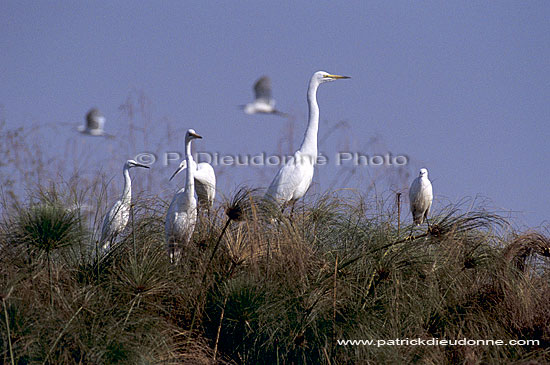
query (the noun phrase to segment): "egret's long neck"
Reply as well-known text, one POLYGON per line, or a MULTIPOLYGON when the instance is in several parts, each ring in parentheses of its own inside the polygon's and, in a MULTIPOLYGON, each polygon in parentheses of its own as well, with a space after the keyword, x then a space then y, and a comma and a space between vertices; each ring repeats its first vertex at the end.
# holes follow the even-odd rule
POLYGON ((315 159, 316 159, 317 155, 317 141, 319 118, 319 109, 317 101, 317 91, 319 83, 313 80, 310 83, 308 90, 307 97, 309 108, 309 120, 307 128, 304 137, 303 141, 299 150, 303 154, 308 155, 315 159))
POLYGON ((122 200, 125 203, 130 203, 131 201, 131 180, 130 176, 129 169, 128 167, 125 167, 123 171, 124 179, 124 187, 123 191, 122 200))
POLYGON ((193 162, 193 158, 191 154, 191 139, 186 142, 186 160, 187 166, 186 170, 185 193, 191 200, 194 195, 194 180, 192 164, 193 162))

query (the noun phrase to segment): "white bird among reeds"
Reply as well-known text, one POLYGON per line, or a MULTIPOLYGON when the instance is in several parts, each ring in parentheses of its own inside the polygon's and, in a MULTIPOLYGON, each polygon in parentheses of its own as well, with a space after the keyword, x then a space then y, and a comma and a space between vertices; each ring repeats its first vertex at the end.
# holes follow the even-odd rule
POLYGON ((127 224, 129 219, 131 204, 131 180, 129 170, 134 167, 150 168, 148 166, 140 164, 133 160, 127 160, 123 166, 124 186, 122 196, 111 208, 104 218, 101 235, 100 243, 103 253, 107 252, 117 235, 123 231, 127 224))
POLYGON ((265 197, 274 201, 280 205, 287 203, 293 203, 305 195, 311 184, 314 173, 314 168, 318 154, 317 147, 317 140, 319 121, 319 107, 317 101, 317 91, 320 84, 341 79, 348 79, 348 76, 333 75, 323 71, 319 71, 314 73, 310 80, 307 95, 307 100, 309 107, 309 122, 301 146, 287 162, 278 172, 271 183, 265 195, 265 197))
POLYGON ((424 221, 425 218, 429 226, 428 215, 430 211, 433 199, 433 192, 432 185, 428 177, 428 171, 426 168, 422 168, 419 173, 419 177, 415 178, 410 187, 409 192, 410 207, 414 223, 417 225, 421 225, 424 221))
MULTIPOLYGON (((185 168, 186 172, 185 185, 174 196, 168 209, 165 224, 165 238, 170 260, 173 263, 178 261, 181 255, 182 248, 190 242, 197 220, 197 203, 195 197, 195 189, 194 178, 195 168, 185 168)), ((192 139, 203 138, 190 128, 186 133, 185 140, 185 153, 186 165, 192 167, 195 163, 191 154, 191 143, 192 139)))

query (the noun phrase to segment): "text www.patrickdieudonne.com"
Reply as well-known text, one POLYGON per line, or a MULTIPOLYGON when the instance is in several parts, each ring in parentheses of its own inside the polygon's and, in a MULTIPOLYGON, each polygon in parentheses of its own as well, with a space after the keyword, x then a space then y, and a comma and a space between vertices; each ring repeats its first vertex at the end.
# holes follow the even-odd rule
POLYGON ((337 344, 341 346, 374 346, 378 347, 385 346, 538 346, 541 342, 538 340, 505 340, 483 339, 468 339, 464 338, 460 339, 445 339, 433 338, 429 339, 417 338, 406 338, 404 339, 389 339, 385 340, 379 339, 375 340, 373 339, 367 340, 365 339, 355 340, 347 339, 349 340, 338 339, 337 344))

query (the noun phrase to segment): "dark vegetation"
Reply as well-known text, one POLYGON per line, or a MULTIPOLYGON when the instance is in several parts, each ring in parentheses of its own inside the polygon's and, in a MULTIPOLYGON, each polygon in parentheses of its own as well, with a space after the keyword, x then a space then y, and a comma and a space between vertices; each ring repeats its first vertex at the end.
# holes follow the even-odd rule
POLYGON ((550 360, 549 239, 540 232, 515 233, 503 218, 479 207, 464 209, 465 204, 440 210, 433 218, 431 231, 426 234, 425 227, 413 229, 404 225, 398 233, 395 206, 382 211, 379 204, 357 196, 348 200, 328 193, 296 207, 291 218, 259 200, 257 191, 243 188, 208 217, 203 211, 192 241, 178 265, 171 265, 164 247, 163 226, 167 203, 155 197, 135 197, 132 216, 126 230, 108 255, 99 259, 95 250, 98 232, 81 221, 78 208, 69 209, 82 193, 53 191, 41 192, 27 204, 5 206, 0 233, 0 296, 2 303, 0 319, 0 357, 3 363, 133 363, 323 363, 327 364, 370 363, 546 363, 550 360), (433 338, 462 339, 540 340, 537 346, 340 346, 336 340, 351 339, 433 338))

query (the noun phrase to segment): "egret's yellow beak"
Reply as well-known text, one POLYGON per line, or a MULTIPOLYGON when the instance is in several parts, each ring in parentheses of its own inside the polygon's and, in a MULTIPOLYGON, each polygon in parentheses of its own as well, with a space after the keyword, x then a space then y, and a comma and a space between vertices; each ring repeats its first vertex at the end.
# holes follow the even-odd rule
POLYGON ((190 135, 195 137, 196 138, 202 139, 202 136, 199 135, 195 133, 190 133, 190 135))
POLYGON ((347 76, 335 75, 334 75, 329 74, 324 77, 327 77, 335 79, 348 79, 351 77, 347 76))

